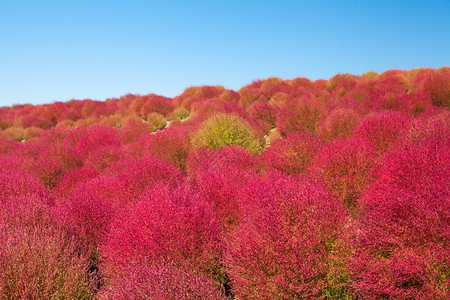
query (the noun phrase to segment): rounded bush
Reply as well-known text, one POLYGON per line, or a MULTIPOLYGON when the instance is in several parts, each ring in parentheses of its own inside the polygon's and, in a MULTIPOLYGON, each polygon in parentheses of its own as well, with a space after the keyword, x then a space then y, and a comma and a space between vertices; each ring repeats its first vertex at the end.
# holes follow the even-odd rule
POLYGON ((176 119, 183 120, 187 120, 185 119, 189 118, 190 112, 186 109, 183 107, 179 107, 175 109, 174 110, 170 115, 168 118, 169 121, 176 119))
POLYGON ((326 87, 328 91, 333 91, 341 82, 346 81, 356 80, 360 77, 355 75, 346 73, 341 73, 343 74, 338 74, 329 79, 327 83, 326 82, 326 87))
POLYGON ((371 181, 373 180, 372 175, 376 157, 376 153, 371 146, 362 140, 354 139, 342 140, 336 138, 333 142, 323 147, 317 155, 316 159, 313 164, 312 171, 313 176, 324 183, 334 195, 340 199, 350 207, 354 206, 356 201, 371 181))
POLYGON ((168 128, 163 131, 153 134, 146 135, 140 138, 135 142, 124 149, 124 151, 129 158, 137 158, 149 156, 154 156, 167 161, 171 163, 178 168, 183 169, 185 168, 185 161, 191 149, 188 138, 189 126, 179 126, 168 128))
POLYGON ((361 211, 354 233, 356 237, 353 245, 354 253, 350 260, 351 280, 351 288, 356 296, 369 299, 382 298, 408 299, 412 298, 427 299, 446 299, 450 292, 450 188, 448 182, 450 175, 450 161, 447 156, 450 151, 448 128, 446 131, 437 131, 429 132, 427 137, 422 137, 389 153, 380 163, 381 167, 377 173, 378 179, 364 194, 360 200, 361 211))
POLYGON ((83 184, 78 185, 67 198, 60 198, 58 202, 58 209, 68 228, 78 237, 83 241, 91 252, 95 252, 100 240, 108 231, 111 223, 120 210, 124 209, 130 195, 126 193, 126 189, 117 178, 106 176, 96 178, 92 179, 83 184))
POLYGON ((56 197, 65 198, 67 197, 74 191, 78 184, 82 184, 85 183, 91 179, 96 177, 100 175, 97 169, 90 166, 85 166, 75 169, 64 174, 64 175, 56 187, 52 190, 52 194, 56 196, 56 197))
POLYGON ((153 131, 151 125, 141 118, 135 115, 131 115, 121 118, 119 122, 120 128, 118 128, 118 133, 123 143, 126 144, 134 141, 140 137, 153 131))
POLYGON ((301 173, 306 173, 310 168, 316 155, 322 144, 318 139, 307 132, 295 132, 287 134, 286 138, 276 140, 260 154, 260 158, 261 164, 264 166, 282 171, 288 174, 301 173))
POLYGON ((392 82, 377 82, 373 88, 365 95, 363 101, 367 106, 367 107, 379 110, 407 111, 406 112, 410 111, 409 103, 403 101, 403 97, 408 94, 406 94, 406 88, 398 83, 392 82))
POLYGON ((202 125, 200 129, 193 136, 191 142, 194 148, 197 149, 201 147, 207 147, 211 149, 217 149, 226 145, 239 145, 246 148, 255 153, 259 151, 262 147, 262 143, 261 139, 250 126, 249 124, 240 117, 234 114, 217 113, 208 118, 202 125))
POLYGON ((184 300, 200 299, 205 300, 213 300, 226 299, 223 289, 219 289, 218 284, 209 277, 204 274, 178 266, 173 262, 162 262, 150 264, 144 259, 131 262, 124 274, 115 280, 100 293, 99 299, 121 299, 125 300, 144 299, 161 299, 184 300))
POLYGON ((76 153, 84 159, 88 156, 89 152, 99 147, 104 146, 120 146, 121 142, 116 132, 113 128, 101 125, 95 125, 81 130, 80 135, 76 143, 75 148, 76 153))
POLYGON ((100 172, 101 172, 108 167, 113 163, 119 160, 122 156, 122 148, 118 146, 105 145, 107 146, 101 146, 90 151, 85 160, 84 161, 84 165, 93 167, 100 172))
POLYGON ((58 158, 45 156, 43 155, 33 162, 30 167, 29 172, 37 178, 42 181, 45 186, 49 189, 53 189, 57 185, 64 175, 65 171, 66 171, 64 166, 62 162, 58 158))
POLYGON ((6 202, 0 202, 0 297, 4 299, 92 299, 95 289, 95 276, 89 272, 90 266, 89 256, 85 254, 79 243, 68 234, 58 221, 57 216, 53 215, 44 198, 34 195, 29 195, 11 199, 6 202))
POLYGON ((276 124, 276 120, 278 112, 278 108, 273 104, 265 102, 255 101, 248 109, 250 116, 255 119, 263 121, 268 123, 270 127, 268 128, 270 129, 274 128, 276 124))
POLYGON ((0 202, 6 199, 11 197, 22 196, 29 194, 36 194, 42 196, 46 195, 46 190, 44 185, 40 181, 30 174, 20 170, 2 170, 0 173, 0 202))
POLYGON ((332 298, 346 293, 343 278, 331 278, 331 267, 339 259, 335 256, 337 242, 340 238, 345 222, 345 208, 333 198, 330 193, 316 184, 290 177, 271 174, 266 181, 258 179, 246 186, 245 191, 249 207, 245 212, 244 221, 227 238, 225 257, 226 270, 229 275, 232 288, 238 299, 322 299, 327 296, 332 298))
POLYGON ((450 109, 450 72, 432 72, 432 73, 421 75, 423 76, 416 76, 414 79, 417 85, 417 91, 421 91, 430 96, 432 101, 433 105, 438 106, 442 106, 450 109))
POLYGON ((104 240, 100 248, 100 252, 102 259, 101 267, 106 278, 119 278, 133 261, 140 258, 145 258, 149 264, 155 264, 162 260, 184 263, 192 269, 199 269, 208 274, 212 274, 221 281, 222 273, 220 260, 222 251, 221 246, 221 236, 218 220, 210 205, 203 200, 195 190, 186 185, 176 189, 161 187, 156 187, 148 190, 136 204, 132 206, 129 212, 125 212, 114 221, 109 234, 104 240))
POLYGON ((123 159, 111 164, 109 167, 104 170, 103 175, 115 175, 126 188, 129 194, 129 202, 139 199, 140 196, 146 189, 159 186, 166 186, 175 187, 182 183, 183 177, 181 170, 180 170, 167 161, 151 156, 150 156, 139 159, 123 159))
POLYGON ((255 82, 240 89, 238 92, 240 96, 239 99, 239 104, 244 108, 248 106, 252 103, 257 100, 261 100, 265 103, 268 99, 260 88, 262 81, 255 81, 255 82))
POLYGON ((242 200, 237 192, 243 188, 251 177, 256 175, 257 161, 255 156, 247 150, 238 146, 230 146, 214 151, 207 148, 201 148, 191 153, 188 158, 187 165, 187 170, 190 179, 198 185, 203 199, 213 205, 215 211, 220 219, 221 225, 224 230, 231 230, 234 226, 240 222, 240 214, 244 210, 242 200))
POLYGON ((383 111, 374 114, 367 118, 360 121, 358 126, 355 129, 353 133, 353 137, 363 140, 376 150, 380 154, 386 153, 395 146, 403 135, 405 135, 413 119, 409 116, 401 113, 388 111, 383 111))
POLYGON ((325 107, 321 100, 308 96, 298 99, 291 99, 280 109, 276 123, 278 129, 284 134, 294 131, 307 131, 315 133, 316 127, 321 115, 325 111, 325 107))
POLYGON ((22 117, 21 122, 20 122, 22 127, 26 128, 31 127, 37 127, 45 130, 50 128, 52 126, 52 122, 36 115, 30 115, 22 117))
POLYGON ((139 111, 141 116, 146 116, 152 113, 156 113, 160 114, 164 116, 168 114, 173 111, 174 107, 174 105, 171 99, 166 97, 160 96, 153 94, 149 94, 151 95, 143 96, 143 102, 142 106, 139 111))
POLYGON ((317 130, 319 136, 325 140, 331 140, 335 138, 348 138, 352 136, 354 130, 358 124, 361 118, 361 116, 352 109, 340 108, 342 109, 336 109, 330 112, 328 116, 319 122, 317 130))

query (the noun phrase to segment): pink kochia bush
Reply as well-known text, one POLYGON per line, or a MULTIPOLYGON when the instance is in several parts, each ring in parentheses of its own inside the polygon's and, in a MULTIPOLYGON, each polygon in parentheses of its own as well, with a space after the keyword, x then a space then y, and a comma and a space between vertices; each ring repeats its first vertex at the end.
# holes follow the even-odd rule
POLYGON ((261 164, 267 167, 282 171, 288 174, 301 173, 306 173, 310 168, 318 151, 323 145, 318 139, 309 132, 294 132, 287 134, 286 138, 276 140, 268 147, 265 150, 261 155, 261 164))
POLYGON ((84 183, 95 177, 99 176, 101 174, 97 170, 90 166, 85 166, 78 168, 66 173, 52 192, 57 198, 61 197, 64 198, 70 195, 74 190, 78 184, 84 183))
POLYGON ((120 203, 125 202, 124 198, 127 200, 123 192, 125 188, 116 177, 109 176, 102 176, 90 180, 83 184, 79 184, 70 194, 57 200, 59 211, 67 226, 77 236, 84 241, 85 245, 95 252, 100 239, 104 235, 108 232, 110 225, 120 208, 120 203))
POLYGON ((449 182, 450 174, 450 129, 447 125, 440 131, 441 125, 433 127, 427 126, 428 132, 415 135, 415 139, 407 145, 393 151, 380 163, 382 167, 378 172, 379 178, 364 194, 360 201, 361 213, 355 229, 354 254, 351 258, 351 288, 356 296, 366 299, 391 298, 400 299, 447 299, 450 292, 450 188, 449 182))
POLYGON ((410 125, 411 118, 407 115, 400 113, 388 111, 382 111, 384 112, 376 113, 361 121, 355 130, 353 136, 364 141, 380 154, 387 152, 390 148, 394 147, 401 136, 405 135, 410 125))
POLYGON ((0 166, 0 202, 5 200, 11 197, 21 196, 29 194, 35 194, 39 196, 47 195, 47 192, 43 184, 35 178, 29 174, 23 171, 19 170, 1 170, 0 166))
POLYGON ((330 112, 326 118, 324 118, 319 122, 317 131, 319 136, 326 140, 331 140, 335 138, 348 138, 352 135, 353 131, 358 124, 361 118, 361 116, 353 109, 339 108, 341 109, 336 109, 330 112))
POLYGON ((104 175, 114 175, 118 178, 130 197, 128 202, 139 199, 140 195, 147 189, 159 186, 165 186, 176 187, 183 179, 181 171, 168 162, 152 156, 148 156, 141 159, 126 159, 118 161, 104 171, 104 175))
POLYGON ((190 147, 188 137, 189 128, 181 127, 176 127, 172 128, 168 128, 163 131, 145 135, 141 137, 134 142, 126 146, 124 151, 127 158, 135 159, 150 156, 154 156, 171 163, 175 166, 181 169, 185 169, 186 159, 190 151, 190 147))
POLYGON ((187 265, 193 270, 204 273, 208 276, 212 275, 221 282, 223 274, 220 259, 222 251, 221 246, 221 236, 219 221, 210 204, 204 201, 196 189, 187 185, 182 185, 177 188, 171 188, 162 186, 149 189, 127 212, 123 212, 113 223, 109 234, 100 246, 100 252, 102 259, 101 268, 105 278, 118 278, 124 274, 131 263, 138 258, 145 258, 148 266, 164 261, 174 261, 178 266, 187 265))
POLYGON ((361 194, 372 180, 373 174, 373 167, 376 160, 376 153, 370 145, 363 140, 351 138, 346 140, 336 139, 333 142, 322 148, 315 158, 311 172, 313 177, 324 183, 333 194, 350 207, 354 206, 356 201, 361 195, 361 194))
POLYGON ((89 272, 90 266, 89 256, 84 253, 83 248, 79 242, 67 232, 52 212, 49 200, 34 194, 25 195, 8 199, 0 199, 0 298, 5 299, 91 299, 95 291, 95 276, 89 272))
MULTIPOLYGON (((239 299, 289 299, 335 297, 345 293, 342 282, 331 274, 332 265, 336 264, 338 259, 335 255, 346 221, 345 207, 320 185, 306 180, 273 173, 264 180, 256 179, 245 187, 249 209, 245 211, 245 217, 239 227, 229 235, 226 245, 225 260, 228 273, 230 277, 233 289, 239 299)), ((341 276, 346 272, 342 271, 341 276)))
POLYGON ((215 211, 219 217, 223 228, 227 230, 240 222, 240 214, 243 210, 241 198, 238 191, 244 188, 250 178, 254 177, 257 164, 256 157, 246 149, 235 145, 221 148, 215 151, 207 148, 202 148, 192 153, 188 158, 187 170, 190 175, 190 179, 197 184, 204 199, 213 205, 215 211))
POLYGON ((280 110, 277 119, 276 124, 279 130, 283 133, 287 133, 293 131, 308 131, 314 133, 321 115, 325 110, 324 103, 319 99, 309 96, 304 96, 297 99, 294 98, 288 101, 280 110))
POLYGON ((430 96, 432 101, 433 105, 438 106, 442 106, 450 109, 450 71, 442 71, 440 72, 434 72, 427 74, 423 74, 415 77, 413 83, 418 86, 417 90, 425 93, 430 96))
POLYGON ((79 137, 75 146, 75 150, 78 155, 83 159, 87 158, 89 153, 94 150, 100 147, 109 146, 119 146, 121 143, 117 133, 111 128, 106 126, 99 125, 95 125, 87 128, 80 128, 81 132, 81 136, 79 137))
POLYGON ((105 289, 105 291, 100 293, 99 299, 121 299, 125 300, 144 299, 192 300, 190 299, 214 300, 227 299, 223 290, 217 288, 217 284, 208 276, 198 272, 194 272, 187 268, 180 267, 172 262, 161 262, 150 265, 145 259, 135 261, 130 264, 124 274, 114 281, 114 286, 105 289))

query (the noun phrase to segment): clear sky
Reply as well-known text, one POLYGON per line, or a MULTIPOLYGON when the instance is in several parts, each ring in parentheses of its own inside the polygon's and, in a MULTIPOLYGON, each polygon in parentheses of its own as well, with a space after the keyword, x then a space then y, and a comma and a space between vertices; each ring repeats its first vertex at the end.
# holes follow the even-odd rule
POLYGON ((131 93, 142 94, 154 93, 170 97, 180 94, 186 87, 196 85, 221 85, 235 90, 255 80, 274 76, 286 79, 301 76, 313 79, 327 79, 338 73, 360 74, 371 70, 382 72, 388 69, 408 69, 420 67, 438 68, 450 64, 450 1, 319 1, 253 1, 243 0, 207 1, 185 0, 154 1, 44 0, 0 0, 0 106, 27 103, 37 104, 88 98, 99 100, 131 93))

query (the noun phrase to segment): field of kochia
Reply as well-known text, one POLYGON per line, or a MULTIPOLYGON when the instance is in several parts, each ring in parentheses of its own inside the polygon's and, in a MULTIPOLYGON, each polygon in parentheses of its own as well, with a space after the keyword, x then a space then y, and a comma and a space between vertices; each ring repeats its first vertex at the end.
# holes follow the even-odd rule
POLYGON ((235 92, 220 86, 190 87, 174 99, 156 95, 127 95, 106 101, 76 100, 40 105, 18 105, 0 108, 0 299, 356 299, 450 299, 450 66, 437 69, 389 70, 381 74, 370 72, 361 75, 339 74, 327 80, 269 78, 255 81, 235 92))

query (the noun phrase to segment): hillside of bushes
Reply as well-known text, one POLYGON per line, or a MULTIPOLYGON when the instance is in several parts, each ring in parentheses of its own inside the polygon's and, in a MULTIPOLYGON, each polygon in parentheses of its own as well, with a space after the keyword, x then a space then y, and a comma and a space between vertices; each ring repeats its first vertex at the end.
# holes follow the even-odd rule
POLYGON ((450 66, 437 69, 389 70, 381 74, 370 72, 361 75, 339 74, 327 80, 269 78, 255 81, 235 91, 219 86, 190 87, 174 99, 156 95, 128 95, 104 101, 76 100, 40 105, 18 105, 0 108, 0 299, 418 299, 448 299, 450 286, 450 66))

